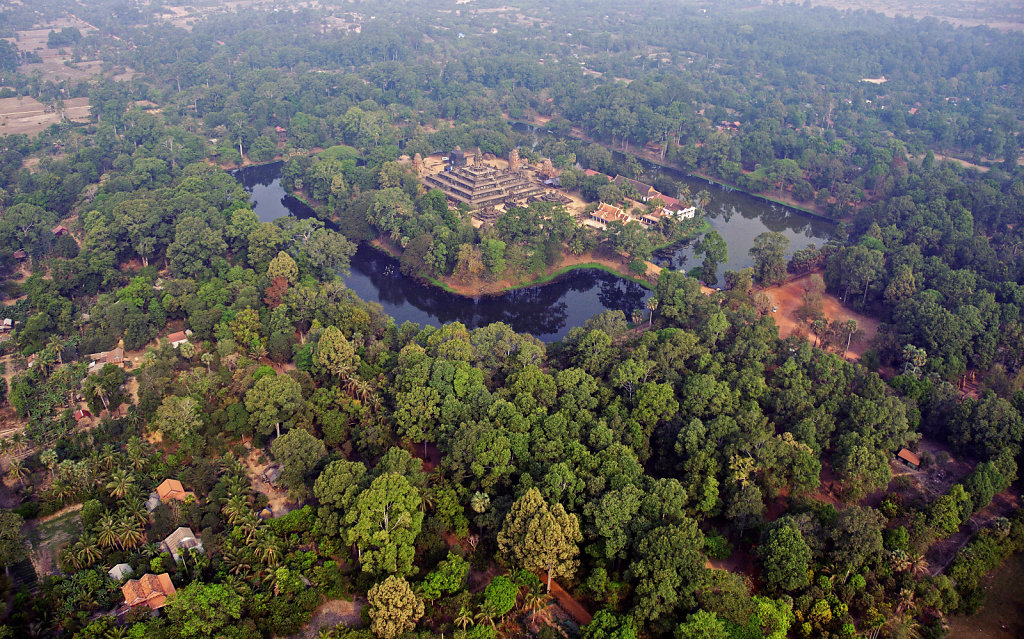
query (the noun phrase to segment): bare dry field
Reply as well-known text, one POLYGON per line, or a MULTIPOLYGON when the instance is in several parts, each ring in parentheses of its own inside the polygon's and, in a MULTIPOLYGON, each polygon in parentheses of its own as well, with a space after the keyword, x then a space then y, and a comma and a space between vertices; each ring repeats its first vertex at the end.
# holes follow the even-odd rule
MULTIPOLYGON (((48 108, 33 98, 25 97, 0 99, 0 135, 17 134, 24 134, 31 135, 41 132, 51 125, 61 122, 62 113, 48 108)), ((64 102, 63 116, 74 122, 88 121, 90 114, 88 98, 72 98, 64 102)))
MULTIPOLYGON (((810 325, 797 318, 795 312, 801 305, 806 283, 811 274, 807 274, 776 287, 771 287, 764 290, 778 310, 772 314, 779 329, 780 337, 785 338, 797 333, 804 334, 810 341, 816 339, 810 332, 810 325)), ((829 321, 845 321, 851 319, 857 321, 858 329, 851 342, 847 356, 857 359, 869 348, 871 342, 876 335, 880 323, 878 320, 853 311, 843 306, 837 298, 825 292, 823 296, 824 313, 829 321)))
MULTIPOLYGON (((809 0, 812 5, 830 7, 841 10, 865 10, 877 12, 889 16, 908 16, 916 18, 932 17, 954 25, 967 27, 986 26, 1002 31, 1024 31, 1024 13, 1019 0, 916 0, 809 0)), ((784 3, 795 4, 804 4, 805 0, 779 0, 784 3)), ((775 0, 761 0, 762 4, 773 4, 775 0)))

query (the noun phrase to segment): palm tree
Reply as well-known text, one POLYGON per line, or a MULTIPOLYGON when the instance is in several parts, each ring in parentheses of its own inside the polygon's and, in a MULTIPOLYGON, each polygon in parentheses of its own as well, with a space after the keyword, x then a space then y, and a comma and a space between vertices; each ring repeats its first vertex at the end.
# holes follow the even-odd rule
POLYGON ((919 578, 928 574, 931 568, 930 563, 927 559, 924 554, 919 553, 915 553, 909 557, 909 569, 914 576, 919 578))
POLYGON ((463 630, 469 625, 475 624, 474 617, 468 608, 462 607, 453 622, 463 630))
POLYGON ((259 560, 267 567, 275 566, 280 562, 282 555, 277 539, 272 534, 264 533, 259 535, 255 541, 254 553, 259 560))
POLYGON ((145 540, 145 536, 142 531, 141 525, 135 517, 126 512, 122 512, 117 524, 117 532, 123 548, 137 549, 145 540))
POLYGON ((634 309, 632 312, 632 319, 634 325, 639 325, 642 320, 643 316, 643 311, 640 309, 634 309))
POLYGON ((24 480, 30 475, 29 471, 23 459, 16 458, 11 460, 7 473, 18 481, 23 489, 25 485, 24 480))
POLYGON ((247 549, 240 549, 232 546, 227 548, 223 552, 222 559, 227 566, 229 574, 247 577, 251 574, 253 566, 251 560, 251 555, 247 549))
POLYGON ((143 500, 137 497, 130 497, 122 502, 122 510, 137 520, 142 526, 149 520, 149 513, 143 500))
POLYGON ((531 589, 524 595, 524 608, 531 612, 531 621, 534 621, 538 612, 547 607, 551 599, 551 595, 539 589, 531 589))
POLYGON ((659 301, 657 297, 652 296, 647 300, 646 305, 647 309, 651 311, 650 320, 650 326, 654 325, 653 324, 653 320, 654 314, 657 309, 659 305, 659 301))
POLYGON ((51 490, 54 497, 61 506, 74 497, 75 492, 72 485, 62 479, 57 479, 51 486, 51 490))
POLYGON ((110 480, 106 483, 106 488, 112 498, 121 499, 127 496, 134 488, 135 478, 124 469, 118 469, 112 473, 110 480))
POLYGON ((137 437, 132 437, 128 442, 126 446, 126 450, 128 461, 132 468, 136 471, 142 470, 146 464, 146 452, 145 447, 141 439, 137 437))
POLYGON ((491 624, 492 628, 496 629, 496 624, 494 620, 493 614, 485 607, 481 607, 474 617, 476 623, 482 623, 486 621, 491 624))
POLYGON ((231 526, 237 525, 241 520, 244 514, 252 512, 249 501, 244 495, 238 494, 230 496, 222 508, 222 512, 231 526))
POLYGON ((117 522, 111 514, 109 512, 99 519, 95 526, 98 545, 102 548, 113 548, 118 544, 119 540, 117 526, 117 522))
POLYGON ((99 561, 102 557, 102 553, 97 544, 97 539, 95 535, 86 533, 73 544, 70 550, 71 563, 78 569, 87 567, 99 561))

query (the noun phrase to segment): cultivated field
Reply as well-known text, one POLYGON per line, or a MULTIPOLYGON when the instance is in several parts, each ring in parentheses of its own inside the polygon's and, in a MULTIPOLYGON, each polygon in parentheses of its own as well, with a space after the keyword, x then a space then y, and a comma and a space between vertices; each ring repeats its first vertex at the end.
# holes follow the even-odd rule
POLYGON ((88 121, 90 113, 88 98, 74 98, 66 100, 62 111, 55 110, 30 97, 0 98, 0 135, 21 134, 33 135, 42 131, 51 125, 59 123, 63 117, 75 122, 81 122, 88 121))

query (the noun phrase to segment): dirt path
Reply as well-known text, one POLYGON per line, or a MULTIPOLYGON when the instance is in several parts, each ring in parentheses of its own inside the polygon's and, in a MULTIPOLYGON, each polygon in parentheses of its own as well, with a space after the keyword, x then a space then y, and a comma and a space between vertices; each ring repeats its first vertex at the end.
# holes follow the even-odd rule
MULTIPOLYGON (((560 586, 556 581, 552 579, 550 593, 557 603, 567 612, 571 615, 580 626, 588 625, 592 620, 592 615, 569 593, 560 586)), ((547 574, 542 572, 537 575, 545 585, 547 582, 547 574)))

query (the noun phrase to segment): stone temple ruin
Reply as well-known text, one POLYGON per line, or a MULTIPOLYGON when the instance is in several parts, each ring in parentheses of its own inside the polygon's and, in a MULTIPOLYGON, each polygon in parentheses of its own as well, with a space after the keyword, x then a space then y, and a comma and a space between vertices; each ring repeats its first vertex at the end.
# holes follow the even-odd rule
POLYGON ((499 169, 483 163, 474 163, 473 165, 458 167, 425 177, 424 180, 429 187, 439 188, 450 200, 467 204, 473 209, 481 209, 493 207, 500 204, 515 205, 524 205, 545 195, 545 189, 529 180, 527 176, 517 171, 499 169))

